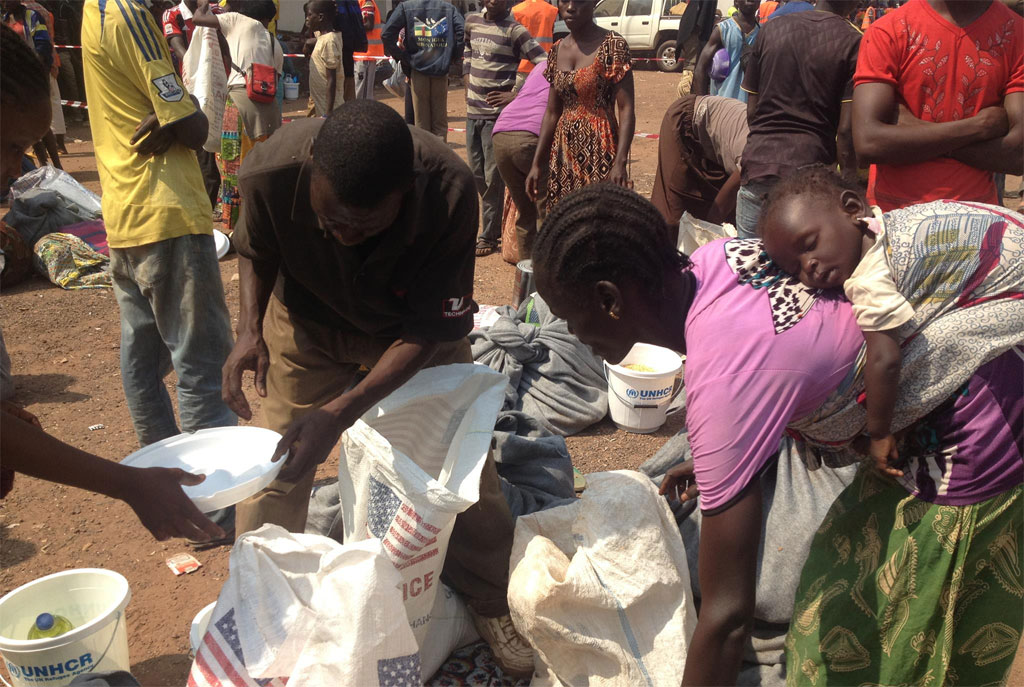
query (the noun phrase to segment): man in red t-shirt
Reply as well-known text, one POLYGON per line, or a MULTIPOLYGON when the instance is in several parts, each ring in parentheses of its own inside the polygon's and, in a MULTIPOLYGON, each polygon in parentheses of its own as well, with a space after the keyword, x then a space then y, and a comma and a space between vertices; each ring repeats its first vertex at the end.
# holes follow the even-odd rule
POLYGON ((1024 20, 1001 3, 991 0, 913 0, 875 21, 863 37, 854 81, 853 118, 854 142, 859 161, 873 163, 868 198, 886 211, 916 203, 945 198, 997 203, 993 173, 1022 174, 1024 159, 1024 20))
POLYGON ((197 7, 197 0, 184 0, 180 3, 166 10, 163 14, 161 22, 165 37, 170 47, 176 63, 180 67, 195 29, 192 16, 197 7))

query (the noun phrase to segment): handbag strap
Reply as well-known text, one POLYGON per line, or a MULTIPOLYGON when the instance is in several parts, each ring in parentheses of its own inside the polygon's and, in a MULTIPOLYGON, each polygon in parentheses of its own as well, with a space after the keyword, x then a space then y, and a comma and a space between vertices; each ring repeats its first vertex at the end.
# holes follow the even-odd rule
MULTIPOLYGON (((268 30, 266 30, 268 35, 270 36, 272 52, 272 58, 271 63, 275 62, 277 42, 276 37, 268 30)), ((231 60, 230 63, 231 68, 232 68, 244 77, 245 77, 245 72, 231 60)), ((269 65, 274 68, 276 74, 276 64, 269 65)))

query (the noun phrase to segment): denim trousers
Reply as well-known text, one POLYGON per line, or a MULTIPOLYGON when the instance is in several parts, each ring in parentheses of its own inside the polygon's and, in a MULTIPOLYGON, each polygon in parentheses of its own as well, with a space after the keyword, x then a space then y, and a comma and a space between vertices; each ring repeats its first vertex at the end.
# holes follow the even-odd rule
POLYGON ((121 369, 123 385, 136 434, 142 446, 179 434, 172 403, 162 378, 173 368, 177 374, 177 392, 182 431, 189 432, 212 427, 236 425, 237 418, 221 399, 221 380, 222 368, 233 342, 213 237, 209 235, 188 235, 135 247, 110 249, 114 291, 121 313, 121 369))
POLYGON ((741 186, 737 194, 736 217, 736 225, 738 236, 742 238, 759 238, 757 227, 760 214, 765 198, 779 181, 778 177, 769 177, 749 182, 741 186))
POLYGON ((466 127, 467 153, 478 191, 482 199, 483 226, 480 239, 492 245, 496 245, 500 242, 505 186, 497 167, 492 137, 495 120, 466 119, 466 127))

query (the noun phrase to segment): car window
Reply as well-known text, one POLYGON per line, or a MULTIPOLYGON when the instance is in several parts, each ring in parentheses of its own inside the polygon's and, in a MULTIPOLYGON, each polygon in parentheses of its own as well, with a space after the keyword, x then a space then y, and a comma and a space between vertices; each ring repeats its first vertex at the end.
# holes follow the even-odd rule
POLYGON ((653 0, 628 0, 626 12, 626 16, 650 16, 653 5, 653 0))
POLYGON ((665 16, 673 15, 677 16, 681 16, 686 7, 686 3, 685 0, 665 0, 662 14, 665 16))
POLYGON ((624 2, 624 0, 605 0, 599 3, 595 9, 594 14, 595 17, 616 17, 620 16, 624 2))

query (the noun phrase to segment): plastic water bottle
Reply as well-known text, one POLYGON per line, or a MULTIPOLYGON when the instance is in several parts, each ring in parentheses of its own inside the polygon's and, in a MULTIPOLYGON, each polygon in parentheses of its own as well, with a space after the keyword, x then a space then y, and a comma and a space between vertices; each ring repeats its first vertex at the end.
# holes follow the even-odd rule
POLYGON ((36 619, 35 623, 28 633, 27 639, 31 640, 56 637, 64 634, 73 629, 72 623, 65 617, 48 613, 41 613, 36 619))

